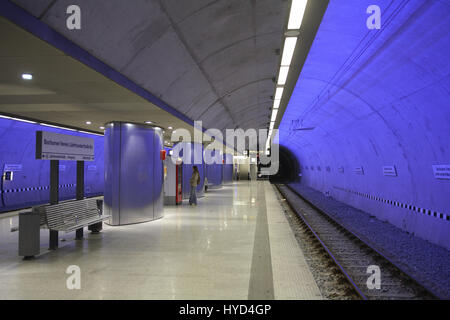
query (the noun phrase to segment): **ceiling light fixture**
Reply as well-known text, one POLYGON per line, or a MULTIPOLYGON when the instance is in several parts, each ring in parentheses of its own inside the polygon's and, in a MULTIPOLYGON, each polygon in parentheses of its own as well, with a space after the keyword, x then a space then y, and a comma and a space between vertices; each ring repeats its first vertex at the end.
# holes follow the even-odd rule
POLYGON ((27 80, 31 80, 33 79, 33 75, 28 73, 24 73, 23 75, 22 73, 22 79, 27 80))
POLYGON ((171 130, 174 128, 170 126, 169 125, 168 129, 171 130))
POLYGON ((292 0, 291 5, 287 29, 285 33, 285 38, 283 47, 281 61, 277 81, 277 88, 273 99, 274 99, 273 107, 269 132, 268 137, 270 139, 274 128, 278 110, 283 96, 284 86, 286 85, 290 66, 292 62, 300 33, 299 28, 300 30, 305 13, 307 4, 307 0, 292 0))
POLYGON ((274 109, 272 113, 271 120, 271 122, 275 122, 277 117, 278 109, 274 109))
POLYGON ((273 105, 273 109, 278 109, 280 105, 281 100, 275 100, 273 105))
POLYGON ((297 37, 286 37, 284 45, 282 58, 281 65, 284 66, 290 66, 293 56, 296 46, 297 41, 297 37))
POLYGON ((282 87, 277 87, 275 95, 275 100, 281 100, 283 94, 284 88, 282 87))
POLYGON ((279 71, 278 82, 277 84, 280 85, 285 85, 286 83, 287 78, 289 71, 289 66, 281 66, 279 71))
POLYGON ((90 121, 86 121, 87 126, 88 125, 91 125, 93 123, 90 121))
POLYGON ((6 116, 0 115, 0 119, 1 118, 17 121, 28 123, 35 124, 38 122, 23 119, 17 118, 6 116))
POLYGON ((44 123, 40 123, 40 125, 54 128, 63 129, 61 130, 77 131, 77 130, 69 128, 62 127, 60 126, 52 125, 44 123))
POLYGON ((292 0, 292 2, 289 19, 288 25, 288 29, 290 30, 295 29, 300 29, 304 15, 306 9, 307 1, 308 0, 292 0))
POLYGON ((16 118, 11 117, 11 121, 12 120, 28 123, 35 124, 38 122, 27 120, 16 118))
POLYGON ((150 121, 146 121, 145 124, 152 124, 154 122, 150 121))
POLYGON ((91 134, 91 135, 104 136, 103 134, 93 133, 95 132, 89 132, 80 130, 76 130, 80 133, 91 134))

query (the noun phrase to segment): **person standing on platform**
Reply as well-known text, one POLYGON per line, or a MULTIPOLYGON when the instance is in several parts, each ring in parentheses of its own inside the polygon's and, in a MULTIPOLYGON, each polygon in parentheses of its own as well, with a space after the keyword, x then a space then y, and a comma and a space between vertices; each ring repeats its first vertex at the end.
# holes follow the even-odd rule
POLYGON ((200 176, 199 171, 197 166, 193 166, 193 172, 190 181, 190 193, 189 204, 192 205, 197 205, 197 201, 196 190, 197 186, 200 182, 200 176))

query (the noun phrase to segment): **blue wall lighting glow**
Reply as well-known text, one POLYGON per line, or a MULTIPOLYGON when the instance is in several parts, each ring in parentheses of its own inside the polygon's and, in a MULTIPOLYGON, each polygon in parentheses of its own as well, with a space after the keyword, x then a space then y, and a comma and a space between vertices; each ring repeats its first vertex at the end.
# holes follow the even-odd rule
POLYGON ((436 175, 432 166, 450 166, 450 110, 449 105, 450 71, 449 54, 450 6, 443 1, 417 0, 408 2, 384 0, 376 1, 381 10, 381 29, 368 29, 366 21, 369 16, 365 10, 375 2, 371 0, 348 0, 344 1, 330 1, 329 5, 280 125, 280 143, 295 154, 302 168, 302 184, 331 195, 336 199, 368 212, 422 238, 450 249, 450 223, 447 219, 450 214, 450 180, 436 175), (356 193, 365 194, 399 203, 407 204, 442 214, 430 215, 360 196, 356 193), (384 174, 386 167, 396 167, 396 175, 384 174), (330 169, 318 171, 317 167, 330 169))
MULTIPOLYGON (((9 211, 49 202, 49 177, 50 161, 35 160, 35 132, 40 130, 93 138, 95 142, 95 162, 85 162, 85 196, 103 195, 104 175, 103 171, 104 165, 103 149, 104 140, 103 136, 82 133, 50 127, 32 123, 7 119, 0 117, 0 170, 2 170, 2 177, 5 172, 13 172, 13 180, 2 179, 0 187, 0 212, 9 211)), ((70 161, 60 161, 60 187, 59 192, 60 200, 74 199, 76 194, 76 162, 70 161)))

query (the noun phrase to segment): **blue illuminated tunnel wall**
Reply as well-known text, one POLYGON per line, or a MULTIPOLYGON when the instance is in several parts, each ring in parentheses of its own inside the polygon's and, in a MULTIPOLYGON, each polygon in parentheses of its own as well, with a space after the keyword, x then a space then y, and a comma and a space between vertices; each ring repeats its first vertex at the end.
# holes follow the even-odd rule
MULTIPOLYGON (((104 177, 104 158, 103 154, 104 138, 100 136, 81 133, 7 119, 0 118, 0 168, 3 174, 5 170, 13 170, 13 181, 2 181, 0 192, 0 212, 18 209, 49 202, 50 172, 50 161, 40 160, 35 160, 35 132, 41 130, 93 138, 95 142, 95 162, 85 162, 85 196, 103 195, 104 177)), ((60 161, 60 200, 74 199, 76 195, 76 162, 68 161, 60 161)))
POLYGON ((437 165, 443 170, 450 167, 450 65, 449 61, 450 43, 450 2, 433 0, 394 1, 388 0, 331 0, 280 125, 280 143, 295 154, 301 166, 303 184, 323 192, 329 192, 332 197, 370 213, 411 233, 450 249, 450 180, 442 174, 436 174, 437 165), (368 5, 379 4, 382 14, 382 29, 369 30, 366 25, 368 5), (315 130, 301 130, 311 127, 315 130))

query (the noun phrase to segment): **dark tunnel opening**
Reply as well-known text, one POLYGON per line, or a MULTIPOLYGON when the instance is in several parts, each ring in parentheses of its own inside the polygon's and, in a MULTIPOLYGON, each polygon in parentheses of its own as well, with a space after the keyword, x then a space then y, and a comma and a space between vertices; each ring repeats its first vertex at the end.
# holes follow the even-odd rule
POLYGON ((269 177, 269 181, 272 183, 291 183, 300 181, 300 167, 298 162, 295 156, 289 149, 285 147, 280 145, 279 148, 279 168, 276 174, 269 177))

